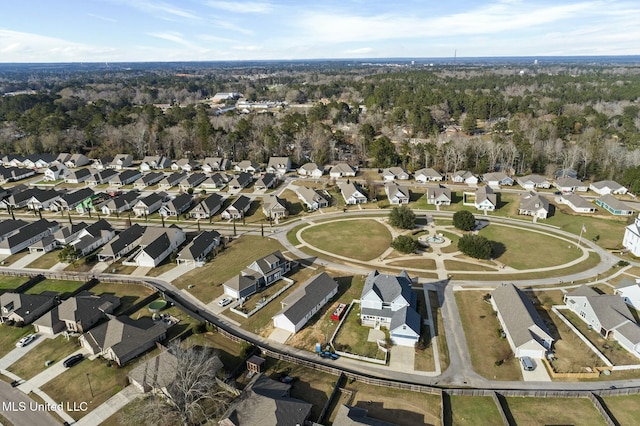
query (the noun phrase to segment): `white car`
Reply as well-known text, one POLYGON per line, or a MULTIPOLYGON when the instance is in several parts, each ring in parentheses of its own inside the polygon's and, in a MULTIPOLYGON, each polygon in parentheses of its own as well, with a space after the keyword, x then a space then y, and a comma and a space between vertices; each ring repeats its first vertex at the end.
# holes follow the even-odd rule
POLYGON ((19 340, 16 344, 16 347, 23 347, 27 345, 33 341, 35 339, 36 335, 34 334, 30 334, 26 336, 25 336, 19 340))
POLYGON ((232 302, 232 300, 231 298, 227 298, 225 297, 218 302, 219 306, 224 307, 228 305, 232 302))

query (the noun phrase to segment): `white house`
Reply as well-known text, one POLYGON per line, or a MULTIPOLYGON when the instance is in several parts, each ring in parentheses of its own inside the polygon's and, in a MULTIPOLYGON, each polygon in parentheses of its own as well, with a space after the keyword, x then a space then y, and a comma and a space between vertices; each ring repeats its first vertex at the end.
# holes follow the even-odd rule
POLYGON ((637 257, 640 257, 640 214, 631 225, 626 226, 622 244, 630 253, 637 257))
POLYGON ((410 176, 405 170, 400 167, 389 167, 391 168, 384 169, 381 174, 383 180, 388 182, 398 180, 408 180, 410 176))
POLYGON ((608 180, 595 182, 590 184, 589 189, 600 195, 605 195, 609 194, 618 195, 623 195, 627 193, 627 188, 618 183, 614 181, 608 180))
POLYGON ((385 185, 385 192, 390 203, 390 204, 395 205, 408 204, 410 200, 411 193, 407 187, 401 186, 394 182, 386 182, 385 185))
POLYGON ((586 192, 588 189, 588 185, 575 178, 569 177, 562 177, 555 180, 553 184, 555 188, 564 193, 577 192, 586 192))
POLYGON ((495 187, 506 186, 512 186, 514 183, 513 179, 504 173, 502 172, 495 172, 491 173, 485 173, 482 177, 484 182, 489 186, 495 187))
POLYGON ((451 189, 441 186, 435 187, 428 187, 426 193, 427 205, 450 205, 452 200, 451 189))
POLYGON ((343 197, 347 205, 353 205, 365 203, 367 202, 367 198, 365 194, 353 183, 344 183, 339 185, 340 190, 343 197))
POLYGON ((542 176, 534 174, 530 174, 525 176, 519 177, 517 179, 518 184, 523 188, 527 190, 534 190, 539 188, 543 188, 548 189, 551 185, 547 179, 542 176))
POLYGON ((529 192, 521 195, 520 203, 519 207, 518 214, 531 216, 535 218, 546 219, 550 213, 550 204, 546 197, 545 197, 533 192, 529 192))
POLYGON ((356 176, 356 171, 349 165, 345 163, 339 163, 332 167, 329 173, 330 177, 333 178, 348 177, 352 177, 356 176))
POLYGON ((273 318, 274 327, 286 330, 292 333, 298 332, 331 298, 337 294, 338 288, 338 283, 325 272, 323 272, 308 279, 304 284, 289 295, 281 302, 282 310, 276 315, 273 318))
POLYGON ((640 310, 640 279, 633 280, 625 278, 617 285, 614 291, 614 295, 618 295, 629 305, 633 307, 637 310, 640 310))
POLYGON ((64 165, 58 164, 59 165, 54 165, 47 168, 44 173, 44 181, 55 181, 64 179, 68 172, 68 170, 64 165))
POLYGON ((299 167, 297 170, 298 175, 305 177, 321 178, 324 172, 324 170, 318 167, 318 165, 314 163, 306 163, 299 167))
POLYGON ((440 181, 444 180, 444 176, 437 171, 431 168, 422 168, 424 169, 417 170, 414 174, 414 179, 418 182, 424 183, 434 181, 440 181))
POLYGON ((243 172, 252 174, 259 173, 261 170, 259 164, 249 160, 245 160, 240 162, 234 166, 234 170, 237 172, 243 172))
POLYGON ((512 284, 504 284, 491 292, 491 303, 512 350, 516 357, 528 356, 532 358, 540 359, 544 358, 547 351, 551 349, 554 340, 532 303, 526 295, 512 284))
POLYGON ((453 173, 451 178, 452 182, 457 183, 464 183, 468 185, 477 185, 479 181, 478 177, 470 171, 461 170, 453 173))
POLYGON ((147 227, 140 241, 141 250, 134 256, 134 261, 137 267, 156 267, 183 243, 186 238, 185 233, 179 228, 174 225, 168 228, 152 227, 147 227))
POLYGON ((475 192, 463 192, 463 205, 474 206, 476 209, 484 211, 493 211, 497 208, 498 204, 497 194, 488 186, 478 188, 475 192))
POLYGON ((318 190, 312 188, 304 187, 299 187, 296 191, 299 200, 306 206, 309 211, 313 211, 321 208, 328 207, 330 203, 330 197, 327 195, 322 193, 318 190))
POLYGON ((560 196, 556 198, 557 201, 570 207, 574 211, 578 213, 595 213, 596 209, 595 205, 588 201, 584 198, 574 193, 565 193, 560 196))
POLYGON ((403 346, 414 346, 420 336, 421 318, 415 309, 416 305, 416 295, 411 289, 412 281, 405 270, 396 276, 381 274, 375 269, 366 278, 360 300, 362 325, 376 328, 381 327, 389 329, 391 338, 395 344, 403 346))
POLYGON ((291 161, 289 157, 270 157, 266 170, 267 173, 275 174, 279 176, 283 176, 288 172, 292 170, 291 161))

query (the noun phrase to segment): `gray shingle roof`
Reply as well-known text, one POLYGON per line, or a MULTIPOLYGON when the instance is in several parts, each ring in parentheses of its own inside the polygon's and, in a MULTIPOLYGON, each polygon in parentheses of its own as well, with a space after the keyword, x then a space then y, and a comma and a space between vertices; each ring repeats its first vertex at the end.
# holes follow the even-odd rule
POLYGON ((373 270, 366 278, 362 293, 362 297, 371 291, 374 291, 383 302, 391 302, 401 295, 402 295, 409 304, 412 301, 411 280, 404 270, 399 276, 383 274, 379 273, 377 270, 373 270))
POLYGON ((198 235, 183 249, 182 249, 178 255, 178 259, 185 259, 194 260, 206 255, 209 252, 205 252, 215 241, 220 239, 221 235, 216 231, 210 230, 212 231, 203 231, 198 235))
POLYGON ((286 297, 281 303, 286 306, 278 315, 282 314, 294 324, 296 324, 301 320, 322 300, 338 288, 337 282, 330 276, 327 273, 323 272, 310 278, 300 287, 286 297))

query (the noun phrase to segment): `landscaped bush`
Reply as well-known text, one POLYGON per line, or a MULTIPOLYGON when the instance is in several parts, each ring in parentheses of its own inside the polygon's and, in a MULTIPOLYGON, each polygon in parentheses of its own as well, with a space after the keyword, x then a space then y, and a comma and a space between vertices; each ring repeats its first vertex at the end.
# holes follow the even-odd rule
POLYGON ((396 237, 391 244, 391 247, 403 253, 414 253, 417 247, 417 244, 415 240, 409 236, 405 235, 401 235, 396 237))
POLYGON ((492 252, 492 244, 488 239, 482 236, 478 235, 467 234, 460 238, 457 245, 458 249, 463 253, 471 257, 479 259, 490 259, 492 252))
POLYGON ((389 216, 389 222, 392 226, 397 227, 403 229, 413 229, 415 226, 416 217, 414 212, 406 206, 401 206, 399 207, 394 207, 391 212, 389 216))
POLYGON ((474 215, 470 212, 466 210, 461 210, 454 213, 453 218, 453 225, 458 229, 465 231, 469 231, 475 228, 475 219, 474 215))

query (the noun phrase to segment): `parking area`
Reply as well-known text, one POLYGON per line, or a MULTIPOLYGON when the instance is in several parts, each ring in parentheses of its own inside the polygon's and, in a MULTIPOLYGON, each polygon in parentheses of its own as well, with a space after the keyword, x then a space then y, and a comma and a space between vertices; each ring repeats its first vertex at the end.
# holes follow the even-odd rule
POLYGON ((521 362, 520 361, 520 366, 522 370, 523 381, 527 381, 550 382, 551 378, 549 375, 543 362, 541 359, 532 359, 533 364, 535 365, 535 369, 532 371, 525 370, 521 362))

